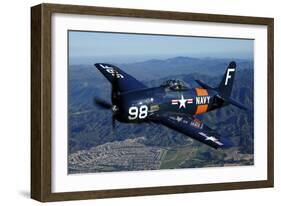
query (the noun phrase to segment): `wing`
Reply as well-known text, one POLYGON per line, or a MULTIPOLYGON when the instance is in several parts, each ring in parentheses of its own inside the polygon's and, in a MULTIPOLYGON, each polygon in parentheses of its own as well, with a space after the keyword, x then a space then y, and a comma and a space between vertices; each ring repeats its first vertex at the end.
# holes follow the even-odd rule
POLYGON ((104 63, 96 63, 95 65, 100 72, 112 83, 114 75, 114 71, 118 72, 117 73, 118 83, 118 87, 120 91, 121 92, 125 92, 134 90, 138 90, 147 88, 146 86, 137 80, 133 77, 123 71, 117 67, 113 65, 104 63))
POLYGON ((200 120, 191 116, 184 114, 179 114, 171 113, 167 112, 169 113, 163 113, 155 114, 154 119, 155 117, 154 122, 160 123, 170 128, 186 135, 201 142, 210 146, 216 149, 221 148, 228 148, 232 146, 232 143, 227 139, 221 137, 213 130, 206 125, 200 120))

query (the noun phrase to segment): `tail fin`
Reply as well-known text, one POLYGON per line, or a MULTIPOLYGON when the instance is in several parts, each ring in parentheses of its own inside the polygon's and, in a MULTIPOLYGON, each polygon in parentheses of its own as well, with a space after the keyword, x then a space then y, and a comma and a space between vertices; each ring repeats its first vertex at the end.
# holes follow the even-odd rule
POLYGON ((214 97, 216 98, 222 103, 231 104, 241 109, 250 111, 249 110, 249 109, 243 105, 231 98, 231 94, 234 80, 236 68, 236 63, 233 61, 229 63, 229 64, 226 71, 225 72, 224 76, 219 85, 217 88, 214 88, 210 86, 199 80, 195 80, 199 85, 205 89, 211 89, 217 91, 218 93, 219 94, 214 97))
POLYGON ((217 89, 217 90, 221 96, 225 98, 230 97, 233 85, 235 74, 236 68, 236 64, 233 60, 232 62, 230 62, 226 71, 225 72, 224 76, 217 89))

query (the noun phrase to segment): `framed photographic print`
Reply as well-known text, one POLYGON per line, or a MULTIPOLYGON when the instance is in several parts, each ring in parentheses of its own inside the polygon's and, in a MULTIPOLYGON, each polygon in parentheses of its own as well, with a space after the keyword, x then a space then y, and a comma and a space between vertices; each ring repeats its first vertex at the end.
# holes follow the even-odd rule
POLYGON ((66 5, 42 4, 31 8, 31 129, 31 197, 40 201, 53 201, 132 196, 272 187, 274 181, 273 156, 274 152, 273 129, 273 19, 267 18, 128 9, 66 5))

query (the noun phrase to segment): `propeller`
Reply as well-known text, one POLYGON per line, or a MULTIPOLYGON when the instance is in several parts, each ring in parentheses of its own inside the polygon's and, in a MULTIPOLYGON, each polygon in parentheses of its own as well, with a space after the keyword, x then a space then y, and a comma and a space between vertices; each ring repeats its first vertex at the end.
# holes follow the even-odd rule
POLYGON ((99 108, 104 109, 112 109, 112 104, 102 99, 95 97, 94 100, 94 102, 99 108))
POLYGON ((117 74, 118 74, 116 70, 114 68, 113 76, 111 92, 111 103, 108 102, 102 99, 94 97, 94 102, 99 108, 104 109, 111 109, 113 113, 112 116, 112 127, 115 134, 116 120, 118 114, 119 96, 119 92, 118 79, 117 74))
POLYGON ((112 88, 111 93, 111 97, 112 103, 113 105, 117 105, 118 103, 118 93, 119 89, 118 82, 117 72, 114 68, 113 73, 112 88))

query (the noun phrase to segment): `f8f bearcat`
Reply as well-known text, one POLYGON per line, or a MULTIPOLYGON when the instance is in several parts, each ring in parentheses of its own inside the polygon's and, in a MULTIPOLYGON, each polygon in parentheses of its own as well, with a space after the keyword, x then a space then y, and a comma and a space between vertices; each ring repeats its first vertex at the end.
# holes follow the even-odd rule
POLYGON ((236 69, 236 62, 230 62, 218 87, 214 88, 199 80, 194 80, 198 83, 199 87, 195 88, 188 88, 184 82, 179 80, 171 80, 165 81, 161 86, 149 88, 145 85, 130 75, 113 65, 105 63, 99 63, 95 64, 96 68, 105 76, 107 80, 111 82, 112 87, 111 98, 112 104, 101 99, 95 98, 95 103, 99 106, 103 108, 112 110, 112 124, 115 129, 115 120, 126 123, 134 123, 151 122, 163 125, 171 129, 175 130, 212 147, 216 149, 221 148, 228 148, 232 146, 232 142, 227 138, 223 137, 203 123, 197 116, 198 115, 224 107, 230 104, 234 105, 240 109, 247 110, 247 108, 230 97, 234 80, 236 69))

